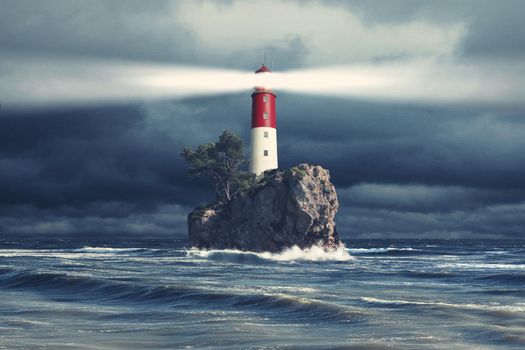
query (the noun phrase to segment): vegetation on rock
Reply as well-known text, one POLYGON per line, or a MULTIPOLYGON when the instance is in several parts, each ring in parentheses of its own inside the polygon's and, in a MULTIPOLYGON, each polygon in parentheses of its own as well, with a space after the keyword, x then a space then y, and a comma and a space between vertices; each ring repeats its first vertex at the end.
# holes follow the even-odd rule
POLYGON ((241 138, 230 131, 226 130, 222 134, 217 142, 213 143, 211 142, 198 146, 195 151, 188 147, 184 148, 181 155, 190 164, 189 174, 195 176, 206 176, 215 190, 217 201, 223 203, 229 202, 238 193, 252 186, 256 181, 256 176, 240 169, 248 163, 244 156, 244 146, 241 138))

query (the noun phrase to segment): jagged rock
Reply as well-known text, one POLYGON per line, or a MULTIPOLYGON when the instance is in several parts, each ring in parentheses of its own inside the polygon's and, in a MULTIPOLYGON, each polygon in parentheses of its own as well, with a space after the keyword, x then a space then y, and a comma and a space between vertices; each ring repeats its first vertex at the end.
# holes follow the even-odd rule
POLYGON ((236 196, 227 204, 215 204, 195 210, 188 215, 188 225, 190 245, 202 248, 233 249, 276 252, 296 245, 304 249, 318 243, 328 248, 336 248, 340 243, 335 226, 334 219, 339 206, 335 189, 330 181, 329 172, 319 165, 301 164, 288 170, 276 170, 266 171, 259 181, 247 191, 236 196))

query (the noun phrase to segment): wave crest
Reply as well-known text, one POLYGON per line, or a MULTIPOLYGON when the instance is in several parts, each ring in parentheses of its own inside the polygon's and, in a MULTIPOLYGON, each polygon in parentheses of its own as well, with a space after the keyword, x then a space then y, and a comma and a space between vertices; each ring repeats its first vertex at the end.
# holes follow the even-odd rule
POLYGON ((153 249, 141 248, 122 248, 106 247, 102 247, 84 246, 86 247, 75 249, 73 249, 74 252, 83 253, 129 253, 147 251, 147 250, 151 251, 153 249))
POLYGON ((421 250, 408 247, 401 248, 391 247, 379 247, 377 248, 347 248, 347 252, 348 251, 353 254, 401 254, 399 255, 405 254, 409 254, 414 253, 421 254, 421 250))
POLYGON ((449 303, 441 301, 427 301, 405 300, 388 300, 370 297, 361 297, 360 300, 367 303, 372 304, 394 306, 418 306, 441 307, 446 308, 469 309, 484 311, 496 311, 519 312, 525 312, 525 303, 516 303, 508 305, 502 304, 486 304, 464 303, 461 304, 449 303))
POLYGON ((298 246, 294 246, 278 253, 265 252, 242 251, 237 249, 209 250, 194 248, 187 249, 187 257, 198 257, 217 260, 233 260, 237 262, 242 261, 273 261, 282 262, 305 261, 347 261, 355 259, 348 252, 343 243, 335 249, 327 249, 319 245, 314 245, 309 248, 302 249, 298 246))

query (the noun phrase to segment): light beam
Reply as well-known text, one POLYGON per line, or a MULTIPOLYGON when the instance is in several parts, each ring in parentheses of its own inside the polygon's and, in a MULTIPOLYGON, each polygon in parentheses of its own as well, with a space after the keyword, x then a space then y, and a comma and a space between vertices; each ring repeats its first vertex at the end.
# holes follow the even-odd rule
POLYGON ((255 86, 271 86, 278 91, 374 100, 435 103, 500 103, 523 104, 525 100, 525 64, 509 64, 498 69, 486 64, 456 64, 427 61, 315 68, 278 72, 268 75, 256 75, 249 71, 203 67, 80 58, 58 58, 54 57, 26 58, 3 56, 0 61, 0 104, 17 106, 52 105, 99 103, 213 95, 248 91, 255 86))

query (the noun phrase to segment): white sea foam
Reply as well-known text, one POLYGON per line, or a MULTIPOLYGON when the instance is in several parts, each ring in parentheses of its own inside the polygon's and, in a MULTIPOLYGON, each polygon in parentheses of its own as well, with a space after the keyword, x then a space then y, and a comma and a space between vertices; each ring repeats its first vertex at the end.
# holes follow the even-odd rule
POLYGON ((477 304, 471 303, 457 304, 449 303, 438 301, 423 301, 401 300, 389 300, 370 297, 363 297, 359 299, 365 302, 378 304, 397 305, 416 305, 435 306, 453 308, 467 309, 471 309, 485 311, 497 311, 520 312, 525 312, 525 303, 517 303, 509 305, 499 304, 494 303, 488 304, 477 304))
POLYGON ((475 262, 471 263, 447 263, 439 264, 437 268, 444 269, 451 269, 472 270, 525 270, 525 264, 515 264, 493 263, 482 263, 475 262))
POLYGON ((388 252, 393 251, 419 251, 418 249, 410 248, 401 248, 389 247, 386 247, 382 248, 346 248, 347 251, 354 254, 378 253, 388 252))
MULTIPOLYGON (((111 257, 128 253, 132 253, 143 250, 145 248, 121 248, 99 247, 91 247, 87 246, 79 249, 0 249, 0 257, 18 257, 22 256, 41 257, 50 257, 66 259, 97 258, 102 258, 111 257)), ((148 249, 148 251, 152 251, 152 249, 148 249)))
MULTIPOLYGON (((122 248, 102 247, 98 247, 87 246, 78 249, 74 249, 73 251, 83 253, 112 253, 110 252, 119 253, 134 252, 139 251, 144 249, 146 248, 122 248)), ((149 249, 147 250, 153 250, 151 249, 147 248, 149 249)))
POLYGON ((27 256, 36 257, 47 257, 51 256, 56 257, 70 257, 76 254, 68 253, 67 254, 66 250, 58 249, 0 249, 0 257, 23 257, 27 256))
POLYGON ((266 260, 283 262, 288 261, 347 261, 355 259, 347 252, 343 244, 336 249, 326 249, 321 246, 315 245, 309 248, 301 249, 297 245, 278 253, 243 251, 234 249, 216 250, 204 250, 193 248, 187 250, 187 256, 192 257, 212 258, 214 257, 227 255, 243 257, 254 257, 266 260))

